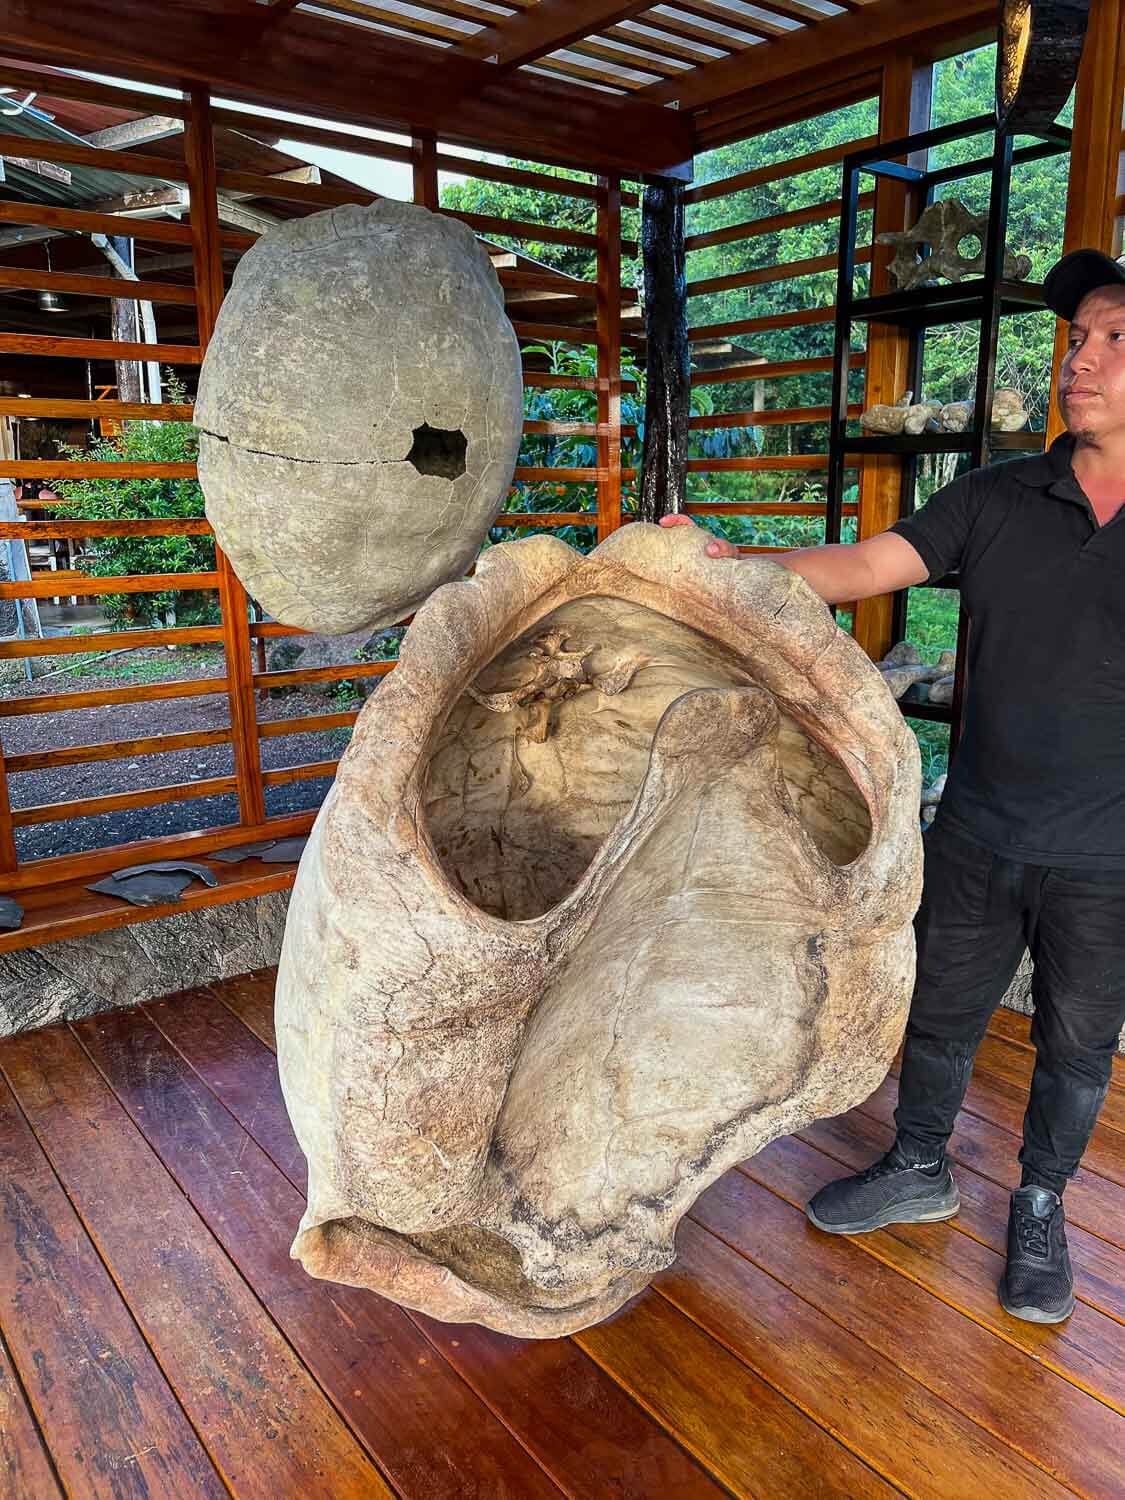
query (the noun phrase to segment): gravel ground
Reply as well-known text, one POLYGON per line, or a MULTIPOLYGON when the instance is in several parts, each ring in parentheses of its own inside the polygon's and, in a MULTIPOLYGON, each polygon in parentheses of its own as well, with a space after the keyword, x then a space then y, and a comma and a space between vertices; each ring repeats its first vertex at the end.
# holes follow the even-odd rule
MULTIPOLYGON (((75 657, 38 658, 36 682, 27 684, 19 664, 4 662, 0 688, 0 741, 6 756, 71 746, 228 727, 229 713, 225 695, 119 704, 55 714, 3 717, 3 700, 32 697, 39 694, 121 687, 131 683, 215 677, 222 675, 222 653, 211 650, 153 648, 43 679, 51 668, 74 665, 75 657)), ((11 774, 8 782, 11 805, 18 808, 232 775, 231 745, 223 745, 11 774)), ((237 821, 238 805, 233 795, 125 810, 15 830, 20 860, 84 851, 134 839, 162 836, 237 821)), ((260 741, 264 769, 337 758, 351 733, 347 728, 260 741)), ((258 704, 259 719, 294 719, 359 707, 359 699, 296 691, 258 704)), ((331 782, 328 778, 266 789, 267 812, 272 816, 318 807, 331 782)))

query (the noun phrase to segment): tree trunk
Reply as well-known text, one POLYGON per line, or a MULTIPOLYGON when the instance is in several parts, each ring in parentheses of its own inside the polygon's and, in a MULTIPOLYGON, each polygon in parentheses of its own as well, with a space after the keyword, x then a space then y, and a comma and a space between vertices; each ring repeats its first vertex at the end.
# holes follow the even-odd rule
POLYGON ((664 181, 644 188, 641 236, 644 271, 646 349, 646 394, 643 463, 638 500, 638 518, 649 521, 683 510, 686 500, 686 473, 690 403, 690 348, 688 344, 683 185, 664 181))

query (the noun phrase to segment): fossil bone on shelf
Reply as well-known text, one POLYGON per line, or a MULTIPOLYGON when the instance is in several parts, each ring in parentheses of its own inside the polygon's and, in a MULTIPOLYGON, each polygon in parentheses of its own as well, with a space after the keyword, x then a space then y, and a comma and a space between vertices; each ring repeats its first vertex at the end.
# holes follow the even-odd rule
POLYGON ((520 1336, 555 1336, 604 1319, 673 1260, 676 1224, 711 1180, 776 1137, 857 1104, 882 1081, 902 1034, 914 970, 912 920, 920 889, 918 747, 875 668, 800 577, 762 558, 727 565, 705 557, 700 530, 630 524, 585 558, 554 538, 537 537, 486 551, 473 579, 441 588, 416 615, 396 670, 364 708, 303 857, 289 914, 277 992, 278 1048, 285 1099, 309 1167, 309 1200, 292 1251, 314 1275, 366 1287, 448 1321, 477 1321, 520 1336))
POLYGON ((204 360, 194 417, 200 429, 199 473, 209 521, 247 591, 280 622, 334 636, 402 621, 437 585, 463 575, 476 556, 511 483, 523 427, 521 353, 488 252, 464 224, 421 207, 384 199, 367 208, 351 205, 292 221, 262 237, 240 262, 204 360))

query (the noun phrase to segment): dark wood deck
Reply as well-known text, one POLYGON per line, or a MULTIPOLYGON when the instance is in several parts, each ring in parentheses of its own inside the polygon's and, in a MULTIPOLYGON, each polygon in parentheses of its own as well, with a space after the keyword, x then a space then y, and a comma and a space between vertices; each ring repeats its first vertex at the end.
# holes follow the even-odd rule
POLYGON ((444 1326, 365 1293, 310 1280, 287 1252, 302 1207, 303 1165, 287 1124, 272 1054, 271 974, 0 1042, 0 1188, 0 1495, 18 1500, 165 1500, 376 1496, 676 1500, 730 1493, 773 1500, 908 1495, 924 1500, 1018 1500, 1075 1493, 1104 1500, 1125 1494, 1125 1069, 1120 1066, 1094 1146, 1067 1199, 1080 1302, 1071 1321, 1056 1330, 1016 1322, 995 1299, 1030 1051, 1023 1018, 1000 1014, 984 1046, 954 1146, 964 1207, 956 1222, 834 1240, 809 1228, 800 1206, 817 1187, 886 1146, 894 1079, 861 1109, 774 1144, 714 1185, 681 1228, 679 1262, 615 1319, 566 1341, 521 1343, 472 1326, 444 1326))

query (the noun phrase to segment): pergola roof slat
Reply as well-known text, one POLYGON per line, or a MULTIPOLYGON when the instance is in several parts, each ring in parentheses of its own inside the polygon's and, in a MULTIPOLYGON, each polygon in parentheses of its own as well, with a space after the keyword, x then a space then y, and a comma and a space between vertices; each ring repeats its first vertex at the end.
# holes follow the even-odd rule
MULTIPOLYGON (((0 7, 0 47, 19 54, 160 83, 204 83, 221 96, 380 128, 429 131, 445 140, 503 151, 511 144, 515 119, 522 153, 540 160, 603 171, 687 176, 692 152, 691 122, 676 112, 603 91, 624 86, 608 74, 602 86, 579 85, 511 70, 506 73, 434 38, 395 36, 364 24, 362 45, 355 30, 298 9, 281 13, 261 5, 233 9, 223 0, 180 0, 173 6, 158 0, 71 0, 65 8, 40 6, 29 0, 10 0, 0 7)), ((601 3, 594 24, 645 8, 641 5, 610 7, 601 3)), ((546 8, 546 0, 532 12, 508 17, 507 26, 522 26, 546 8)))

